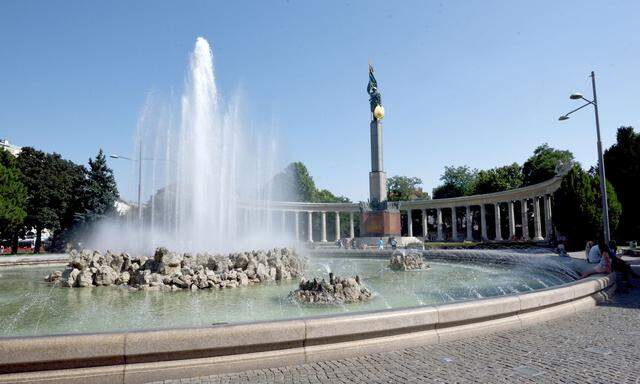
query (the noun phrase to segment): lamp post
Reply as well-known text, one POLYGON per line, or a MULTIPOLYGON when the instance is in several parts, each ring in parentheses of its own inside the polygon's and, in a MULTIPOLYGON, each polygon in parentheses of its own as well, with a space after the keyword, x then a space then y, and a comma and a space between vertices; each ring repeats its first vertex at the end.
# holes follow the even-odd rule
POLYGON ((589 100, 579 93, 575 93, 570 96, 570 100, 585 100, 587 103, 559 117, 559 121, 563 121, 569 119, 569 115, 589 105, 593 105, 595 114, 596 131, 597 135, 598 167, 600 179, 600 187, 602 202, 603 228, 604 239, 607 245, 610 240, 609 217, 608 210, 608 206, 606 190, 606 183, 604 163, 602 149, 600 129, 598 107, 596 91, 595 74, 592 70, 590 75, 592 84, 593 100, 589 100))
POLYGON ((110 154, 110 157, 114 159, 124 159, 129 161, 138 162, 138 191, 137 195, 138 215, 140 220, 142 216, 141 202, 142 182, 142 144, 139 147, 139 155, 137 160, 128 157, 115 154, 110 154))

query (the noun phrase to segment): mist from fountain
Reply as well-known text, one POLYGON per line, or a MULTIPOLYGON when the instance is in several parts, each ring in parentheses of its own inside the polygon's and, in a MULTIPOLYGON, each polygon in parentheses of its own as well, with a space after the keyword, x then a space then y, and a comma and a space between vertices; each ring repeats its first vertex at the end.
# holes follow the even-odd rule
POLYGON ((272 197, 271 181, 276 171, 279 149, 271 128, 250 131, 244 120, 243 98, 239 92, 226 103, 219 94, 216 84, 212 50, 206 39, 198 37, 190 58, 184 93, 178 103, 153 92, 149 94, 140 114, 134 142, 136 148, 132 157, 132 180, 137 182, 138 158, 142 156, 142 196, 148 196, 141 211, 134 209, 126 225, 120 220, 106 220, 84 245, 99 249, 124 250, 135 252, 151 252, 156 246, 166 246, 177 251, 227 251, 250 247, 271 247, 290 243, 291 239, 274 220, 269 210, 272 197), (249 202, 251 209, 242 209, 249 202))

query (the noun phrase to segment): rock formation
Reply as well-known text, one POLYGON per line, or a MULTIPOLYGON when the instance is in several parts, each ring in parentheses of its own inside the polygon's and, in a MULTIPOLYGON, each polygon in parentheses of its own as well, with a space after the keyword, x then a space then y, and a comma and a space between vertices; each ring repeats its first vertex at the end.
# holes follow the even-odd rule
POLYGON ((347 278, 334 277, 333 273, 329 273, 329 283, 322 279, 320 282, 316 277, 312 280, 302 280, 297 290, 291 292, 290 295, 295 301, 302 303, 325 304, 336 304, 351 303, 367 301, 372 298, 372 292, 363 285, 358 276, 347 278))
POLYGON ((424 261, 421 254, 417 252, 411 253, 394 252, 391 257, 389 265, 390 269, 398 271, 419 270, 425 270, 430 268, 429 264, 424 261))
POLYGON ((194 256, 188 253, 180 254, 162 247, 157 249, 152 259, 142 256, 135 258, 126 253, 114 254, 108 251, 104 254, 93 250, 71 251, 69 264, 64 271, 55 271, 46 277, 45 281, 59 284, 64 287, 83 287, 116 285, 145 290, 164 290, 230 288, 271 281, 286 280, 301 276, 306 263, 293 249, 285 248, 262 251, 251 251, 224 255, 198 254, 194 256))

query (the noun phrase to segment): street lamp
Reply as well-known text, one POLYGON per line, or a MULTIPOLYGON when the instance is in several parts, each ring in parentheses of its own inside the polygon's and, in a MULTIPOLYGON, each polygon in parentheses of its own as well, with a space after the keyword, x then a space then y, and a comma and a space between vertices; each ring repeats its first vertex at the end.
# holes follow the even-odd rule
POLYGON ((134 162, 138 162, 138 193, 137 197, 138 211, 139 220, 142 218, 141 199, 142 185, 142 160, 143 162, 142 153, 142 144, 139 147, 139 156, 137 160, 124 156, 116 154, 110 154, 110 158, 117 159, 122 159, 134 162))
POLYGON ((590 77, 591 77, 593 96, 593 100, 589 100, 579 93, 573 93, 570 97, 571 100, 583 100, 587 103, 559 117, 559 121, 569 120, 569 115, 589 105, 593 105, 595 114, 595 118, 597 138, 598 165, 600 180, 600 188, 602 200, 603 230, 605 243, 608 244, 610 240, 609 218, 608 211, 608 207, 606 189, 606 182, 600 130, 598 107, 596 92, 595 75, 594 71, 591 71, 590 77))

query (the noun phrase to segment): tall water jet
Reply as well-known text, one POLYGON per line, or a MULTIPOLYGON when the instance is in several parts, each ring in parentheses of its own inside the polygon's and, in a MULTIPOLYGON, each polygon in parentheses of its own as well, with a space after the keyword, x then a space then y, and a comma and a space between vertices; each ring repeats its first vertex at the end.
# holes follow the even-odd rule
POLYGON ((248 132, 243 121, 242 96, 236 95, 225 103, 216 86, 212 50, 206 39, 198 37, 190 57, 184 92, 178 103, 163 99, 157 92, 151 92, 141 113, 135 138, 135 159, 142 153, 142 189, 144 198, 141 215, 130 215, 130 222, 125 228, 120 224, 107 224, 87 244, 95 247, 147 252, 160 245, 186 251, 226 251, 247 247, 270 247, 286 243, 290 237, 283 235, 282 226, 272 225, 273 219, 269 213, 272 179, 276 171, 277 144, 268 127, 262 127, 262 131, 248 132))
POLYGON ((178 236, 182 239, 199 239, 207 242, 211 246, 229 240, 235 227, 233 216, 229 211, 234 209, 236 205, 232 175, 234 170, 235 158, 234 148, 236 137, 230 126, 230 122, 220 118, 218 110, 218 96, 214 76, 212 54, 208 42, 202 38, 198 38, 190 60, 190 66, 185 93, 182 99, 182 118, 180 130, 180 151, 178 159, 177 200, 178 207, 178 236))

